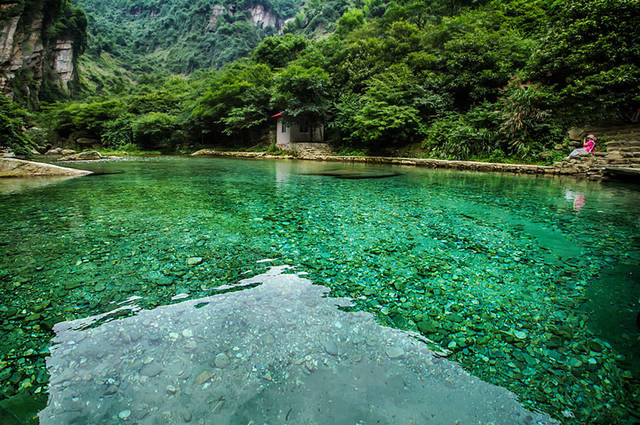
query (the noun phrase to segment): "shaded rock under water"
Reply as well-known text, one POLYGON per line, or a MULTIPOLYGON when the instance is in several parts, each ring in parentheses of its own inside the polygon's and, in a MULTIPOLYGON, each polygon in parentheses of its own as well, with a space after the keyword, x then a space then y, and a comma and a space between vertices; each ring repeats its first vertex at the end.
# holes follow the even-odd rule
POLYGON ((91 328, 101 316, 56 324, 56 335, 47 366, 51 374, 48 406, 39 415, 41 424, 98 423, 119 423, 129 421, 142 424, 183 422, 228 424, 267 423, 322 424, 357 423, 363 424, 434 423, 552 424, 556 422, 545 415, 528 411, 521 406, 513 393, 470 376, 459 365, 434 355, 416 334, 379 326, 369 313, 342 311, 351 303, 346 299, 325 298, 328 290, 294 274, 282 274, 288 267, 274 267, 269 272, 240 282, 247 289, 162 307, 91 328))
POLYGON ((309 175, 330 176, 342 179, 366 179, 383 178, 399 176, 402 174, 392 170, 376 168, 365 168, 359 167, 357 168, 340 168, 327 170, 311 173, 305 173, 309 175))

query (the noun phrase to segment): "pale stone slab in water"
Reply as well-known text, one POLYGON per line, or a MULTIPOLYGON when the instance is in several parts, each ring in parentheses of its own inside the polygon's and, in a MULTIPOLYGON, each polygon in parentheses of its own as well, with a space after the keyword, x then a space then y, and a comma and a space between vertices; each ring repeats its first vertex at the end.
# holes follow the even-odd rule
POLYGON ((347 312, 337 307, 350 305, 347 299, 326 298, 327 289, 293 274, 283 274, 285 267, 274 267, 268 273, 240 282, 240 287, 251 288, 139 312, 135 316, 106 323, 92 329, 81 330, 102 317, 57 324, 55 328, 56 335, 47 366, 51 375, 48 406, 39 414, 41 424, 120 423, 156 424, 330 424, 531 424, 542 425, 559 423, 543 414, 527 411, 510 392, 472 377, 457 364, 435 356, 415 334, 379 326, 371 314, 347 312), (150 364, 157 366, 153 374, 147 373, 150 364))
POLYGON ((6 178, 0 179, 0 194, 6 195, 7 194, 11 194, 23 192, 29 190, 41 188, 57 183, 75 178, 75 176, 55 176, 53 177, 40 177, 18 178, 6 178))
POLYGON ((58 166, 50 164, 9 158, 0 158, 0 177, 22 177, 45 176, 79 176, 88 175, 93 172, 58 166))

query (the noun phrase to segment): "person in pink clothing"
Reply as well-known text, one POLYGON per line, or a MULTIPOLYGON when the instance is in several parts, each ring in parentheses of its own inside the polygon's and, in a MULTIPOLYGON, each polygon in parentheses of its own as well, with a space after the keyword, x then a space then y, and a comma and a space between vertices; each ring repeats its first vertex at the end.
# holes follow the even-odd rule
POLYGON ((568 158, 572 158, 574 157, 591 153, 595 148, 597 140, 593 134, 589 134, 584 140, 582 148, 573 150, 569 155, 568 158))

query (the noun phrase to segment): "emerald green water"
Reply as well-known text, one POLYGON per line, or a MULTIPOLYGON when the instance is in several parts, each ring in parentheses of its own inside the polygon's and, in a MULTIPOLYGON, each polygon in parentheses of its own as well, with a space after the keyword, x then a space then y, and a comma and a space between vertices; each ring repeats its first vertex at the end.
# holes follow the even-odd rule
POLYGON ((236 283, 248 275, 263 273, 271 265, 286 264, 308 273, 312 282, 332 288, 331 296, 355 297, 355 308, 373 312, 382 324, 422 332, 434 350, 445 351, 472 374, 517 393, 526 406, 547 412, 566 423, 632 424, 639 420, 640 347, 636 316, 640 308, 640 192, 632 185, 400 168, 401 175, 382 179, 349 180, 309 174, 353 166, 310 162, 163 158, 80 165, 91 169, 124 173, 39 183, 17 188, 14 182, 0 182, 0 399, 33 399, 47 392, 48 377, 44 363, 54 324, 110 311, 135 295, 135 304, 144 310, 171 303, 174 296, 187 293, 192 300, 210 295, 217 286, 236 283))

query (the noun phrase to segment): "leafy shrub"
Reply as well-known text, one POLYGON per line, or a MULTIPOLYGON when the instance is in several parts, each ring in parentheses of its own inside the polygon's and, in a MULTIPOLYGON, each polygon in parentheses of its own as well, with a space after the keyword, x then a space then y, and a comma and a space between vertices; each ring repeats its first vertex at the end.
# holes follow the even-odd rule
POLYGON ((477 128, 470 124, 464 115, 458 114, 452 114, 437 120, 429 127, 426 133, 427 138, 423 144, 423 148, 432 150, 430 152, 439 158, 465 160, 482 152, 488 151, 495 141, 495 133, 485 128, 477 128))
POLYGON ((124 146, 132 145, 134 140, 132 123, 135 118, 134 114, 125 114, 118 117, 114 120, 111 120, 104 123, 104 130, 101 136, 101 140, 104 146, 113 149, 120 149, 124 150, 124 146))
POLYGON ((174 124, 175 117, 161 112, 152 112, 137 117, 131 124, 133 139, 140 146, 145 149, 151 149, 170 150, 176 146, 180 140, 179 136, 176 132, 176 127, 174 124))
POLYGON ((551 117, 551 110, 544 107, 546 99, 545 93, 532 86, 523 85, 518 79, 513 79, 505 89, 499 103, 500 109, 497 113, 500 120, 499 135, 508 145, 503 148, 508 152, 523 157, 539 152, 544 146, 549 146, 562 139, 561 135, 557 134, 558 129, 554 127, 551 117))
POLYGON ((30 150, 34 144, 24 130, 27 125, 28 113, 2 95, 0 95, 0 147, 8 147, 17 155, 26 157, 30 156, 30 150))

